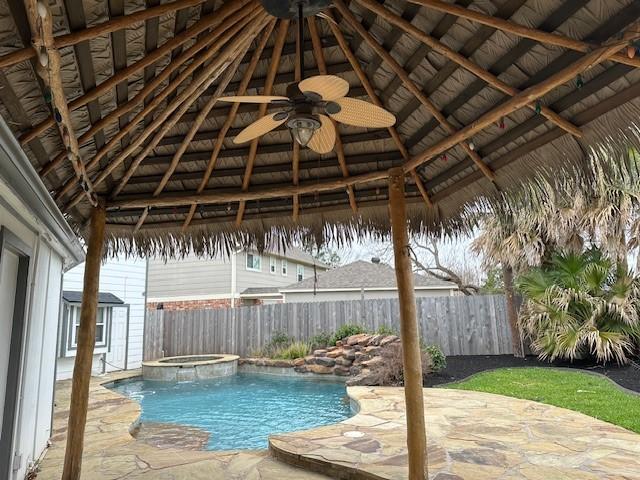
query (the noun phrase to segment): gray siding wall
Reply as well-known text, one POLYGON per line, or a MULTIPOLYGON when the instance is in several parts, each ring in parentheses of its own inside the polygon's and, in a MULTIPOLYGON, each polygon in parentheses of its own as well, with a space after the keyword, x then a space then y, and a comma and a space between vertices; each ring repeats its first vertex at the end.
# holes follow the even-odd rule
MULTIPOLYGON (((325 302, 332 301, 349 301, 360 300, 363 296, 361 291, 337 291, 333 292, 321 291, 315 294, 312 292, 293 292, 284 294, 284 302, 289 303, 325 302)), ((365 300, 378 299, 398 299, 397 290, 365 290, 364 295, 365 300)), ((446 289, 435 289, 433 290, 415 290, 415 294, 417 298, 448 296, 456 294, 454 290, 446 289)))
MULTIPOLYGON (((297 282, 296 272, 298 265, 303 265, 304 269, 304 278, 309 278, 313 277, 313 266, 305 265, 290 259, 286 261, 288 266, 286 276, 281 274, 282 258, 275 255, 263 254, 261 257, 261 272, 246 269, 246 252, 237 253, 236 259, 237 265, 237 283, 238 293, 249 287, 284 287, 297 282), (270 258, 276 258, 276 271, 274 274, 270 273, 270 258)), ((320 273, 320 268, 317 273, 320 273)))
MULTIPOLYGON (((148 300, 152 302, 157 301, 184 300, 198 298, 230 298, 232 290, 232 257, 204 259, 191 255, 183 259, 165 261, 156 259, 149 259, 148 300)), ((236 297, 244 290, 251 287, 284 287, 297 282, 296 271, 298 265, 304 265, 304 278, 311 278, 314 273, 313 266, 303 264, 290 259, 287 260, 288 269, 286 276, 281 274, 282 262, 282 257, 275 255, 265 254, 261 255, 261 272, 246 269, 246 252, 240 252, 235 255, 236 269, 236 286, 235 291, 236 297), (271 257, 276 258, 276 270, 275 274, 270 273, 269 264, 271 257)))
POLYGON ((231 290, 231 263, 229 258, 217 258, 205 259, 190 255, 183 259, 177 260, 168 260, 165 264, 163 260, 149 259, 148 296, 148 300, 153 302, 156 298, 167 301, 173 297, 177 300, 191 298, 195 296, 203 298, 207 296, 215 297, 230 296, 231 290))

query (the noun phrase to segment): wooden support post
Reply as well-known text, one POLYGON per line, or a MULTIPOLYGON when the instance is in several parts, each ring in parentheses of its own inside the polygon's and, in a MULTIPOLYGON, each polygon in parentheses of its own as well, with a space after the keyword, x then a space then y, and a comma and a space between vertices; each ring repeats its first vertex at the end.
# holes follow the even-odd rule
POLYGON ((84 436, 87 413, 88 399, 95 339, 98 299, 99 279, 104 239, 106 212, 101 205, 92 210, 89 239, 84 274, 80 323, 77 339, 77 348, 74 366, 64 465, 62 480, 80 480, 84 436))
POLYGON ((401 337, 403 352, 404 386, 406 409, 408 457, 409 467, 409 480, 425 480, 428 476, 426 438, 423 395, 423 382, 420 343, 416 312, 416 305, 413 276, 409 254, 409 247, 405 198, 404 175, 402 168, 394 168, 389 171, 389 200, 396 278, 399 298, 401 337))

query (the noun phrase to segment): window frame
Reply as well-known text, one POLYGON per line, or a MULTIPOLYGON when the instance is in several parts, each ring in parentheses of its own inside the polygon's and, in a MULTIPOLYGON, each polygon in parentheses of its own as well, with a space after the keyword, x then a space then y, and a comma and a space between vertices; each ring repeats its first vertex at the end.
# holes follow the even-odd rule
MULTIPOLYGON (((96 333, 98 330, 98 325, 102 325, 102 337, 99 341, 96 337, 95 348, 106 348, 109 343, 109 334, 112 315, 112 306, 99 304, 97 309, 96 328, 96 333)), ((68 339, 67 344, 68 346, 67 351, 77 351, 77 330, 79 329, 80 321, 81 304, 70 304, 66 304, 68 319, 68 339)))
POLYGON ((277 261, 276 257, 270 256, 269 259, 269 273, 273 275, 277 274, 277 261))
POLYGON ((245 256, 245 267, 247 271, 260 272, 262 272, 262 259, 260 255, 252 253, 247 252, 245 256), (254 260, 251 267, 249 265, 249 259, 250 255, 254 260), (258 261, 258 266, 256 269, 255 265, 255 261, 256 257, 258 261))
POLYGON ((281 275, 286 277, 287 275, 288 277, 288 262, 286 259, 282 259, 281 264, 281 275))
POLYGON ((304 265, 298 264, 296 266, 296 278, 298 282, 299 282, 303 281, 305 277, 304 274, 304 265))

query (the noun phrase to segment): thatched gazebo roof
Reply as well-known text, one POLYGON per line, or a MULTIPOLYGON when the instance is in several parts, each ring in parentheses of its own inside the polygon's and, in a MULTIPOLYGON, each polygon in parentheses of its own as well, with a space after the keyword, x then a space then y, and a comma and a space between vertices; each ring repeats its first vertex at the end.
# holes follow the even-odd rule
POLYGON ((306 17, 304 51, 307 68, 303 75, 334 74, 350 82, 349 96, 379 104, 397 116, 396 125, 386 130, 339 126, 336 147, 324 156, 296 146, 284 126, 244 146, 233 144, 233 136, 267 110, 265 106, 216 102, 220 95, 283 93, 302 74, 296 70, 296 20, 272 18, 258 0, 49 0, 50 18, 35 0, 9 0, 1 6, 0 114, 7 121, 59 206, 80 229, 85 226, 96 195, 107 203, 107 238, 114 251, 134 247, 145 253, 178 253, 189 245, 199 252, 210 251, 236 241, 285 241, 301 229, 320 237, 333 225, 345 227, 342 231, 385 231, 388 227, 386 178, 390 167, 403 166, 408 176, 407 192, 413 229, 434 228, 450 230, 460 226, 465 204, 480 195, 490 195, 512 188, 539 170, 639 145, 640 53, 635 56, 640 2, 632 0, 459 0, 452 4, 438 0, 335 0, 323 13, 306 17))

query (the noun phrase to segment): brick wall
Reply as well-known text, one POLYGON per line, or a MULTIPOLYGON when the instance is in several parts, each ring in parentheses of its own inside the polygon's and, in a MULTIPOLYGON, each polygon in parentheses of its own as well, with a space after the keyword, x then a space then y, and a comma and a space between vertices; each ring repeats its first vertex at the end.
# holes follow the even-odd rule
POLYGON ((225 308, 231 308, 231 299, 206 299, 204 300, 189 300, 179 301, 157 302, 151 302, 147 303, 147 308, 150 310, 157 310, 159 305, 162 305, 162 309, 175 311, 180 310, 208 309, 225 308))

